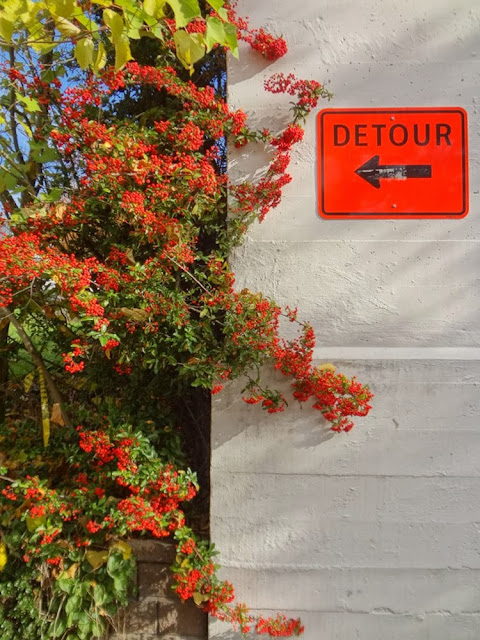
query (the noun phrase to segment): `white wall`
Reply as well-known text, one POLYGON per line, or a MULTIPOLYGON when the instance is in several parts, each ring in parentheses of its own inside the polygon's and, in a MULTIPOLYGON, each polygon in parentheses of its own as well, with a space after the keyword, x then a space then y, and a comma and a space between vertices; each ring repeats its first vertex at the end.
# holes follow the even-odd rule
MULTIPOLYGON (((258 126, 283 126, 288 99, 263 93, 263 79, 279 70, 327 82, 336 97, 327 107, 461 106, 469 112, 470 214, 461 220, 322 220, 317 215, 315 176, 315 117, 309 119, 305 141, 293 152, 293 182, 287 187, 282 205, 251 231, 247 244, 233 256, 238 286, 261 290, 299 309, 302 318, 312 321, 318 334, 317 362, 333 361, 339 369, 369 383, 376 395, 372 412, 349 434, 332 437, 317 412, 292 406, 284 415, 271 416, 240 401, 240 384, 232 384, 215 399, 212 441, 212 537, 220 550, 225 573, 235 583, 239 597, 263 613, 280 608, 305 620, 305 640, 478 640, 480 636, 480 262, 480 138, 480 5, 474 0, 280 0, 240 0, 239 10, 250 16, 253 26, 266 26, 289 41, 289 55, 274 63, 263 61, 247 49, 229 68, 230 104, 244 107, 258 126)), ((252 174, 264 164, 264 156, 247 148, 232 157, 232 177, 252 174)), ((212 623, 210 637, 230 638, 223 625, 212 623)))

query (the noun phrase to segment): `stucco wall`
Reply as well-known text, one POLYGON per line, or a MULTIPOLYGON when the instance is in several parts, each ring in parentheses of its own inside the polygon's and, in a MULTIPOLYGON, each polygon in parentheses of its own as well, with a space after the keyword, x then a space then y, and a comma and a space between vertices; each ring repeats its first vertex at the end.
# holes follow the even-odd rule
MULTIPOLYGON (((294 307, 315 326, 318 335, 317 362, 333 361, 341 370, 371 384, 376 395, 372 414, 349 434, 332 437, 316 412, 292 406, 284 415, 270 416, 240 401, 241 384, 233 384, 216 397, 213 416, 211 529, 227 575, 235 582, 238 595, 262 612, 280 609, 305 620, 307 640, 477 640, 480 636, 480 256, 478 244, 480 228, 480 119, 480 5, 474 0, 306 0, 298 4, 288 0, 240 0, 239 8, 257 27, 265 25, 289 41, 289 55, 273 64, 263 61, 246 49, 229 66, 230 104, 244 107, 258 126, 281 127, 285 122, 288 99, 263 93, 263 79, 279 70, 327 82, 335 97, 328 107, 460 106, 468 111, 470 155, 470 214, 461 220, 321 220, 317 215, 315 176, 315 121, 310 118, 305 140, 293 153, 292 179, 281 206, 251 231, 248 242, 234 257, 238 286, 261 290, 294 307)), ((246 150, 231 153, 232 176, 253 175, 264 164, 264 155, 246 150)), ((221 624, 211 623, 210 637, 227 638, 231 635, 221 624)))

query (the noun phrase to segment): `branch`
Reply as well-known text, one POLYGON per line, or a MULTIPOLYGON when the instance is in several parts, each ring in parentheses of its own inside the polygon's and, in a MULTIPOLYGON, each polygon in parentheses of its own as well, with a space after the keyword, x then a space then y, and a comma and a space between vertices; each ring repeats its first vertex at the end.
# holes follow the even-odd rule
POLYGON ((25 348, 32 358, 34 363, 42 372, 44 376, 50 396, 54 403, 59 403, 65 425, 71 428, 72 424, 63 405, 63 399, 41 357, 20 323, 8 307, 0 307, 0 317, 8 319, 15 328, 25 348))

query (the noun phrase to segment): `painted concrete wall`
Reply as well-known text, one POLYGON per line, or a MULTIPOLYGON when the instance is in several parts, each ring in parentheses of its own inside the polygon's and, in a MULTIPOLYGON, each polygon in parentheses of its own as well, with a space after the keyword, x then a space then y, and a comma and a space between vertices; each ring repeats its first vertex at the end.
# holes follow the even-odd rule
MULTIPOLYGON (((307 640, 478 640, 480 633, 480 222, 480 5, 474 0, 277 0, 240 0, 238 9, 249 16, 254 27, 265 25, 288 40, 290 54, 272 65, 246 50, 229 68, 230 104, 247 108, 253 123, 274 128, 285 124, 287 99, 263 93, 263 79, 280 70, 326 82, 336 96, 328 107, 460 106, 468 111, 470 154, 470 214, 462 220, 327 221, 317 217, 315 182, 315 121, 310 118, 304 143, 294 152, 291 182, 280 207, 251 231, 247 244, 234 257, 238 286, 261 290, 299 309, 302 318, 311 320, 318 334, 317 362, 333 361, 341 370, 371 384, 376 396, 371 416, 360 421, 351 434, 332 437, 314 410, 292 408, 277 418, 241 402, 238 383, 216 396, 212 440, 212 536, 221 552, 225 573, 236 585, 238 595, 262 612, 280 609, 305 620, 307 640)), ((232 157, 232 176, 252 175, 265 164, 262 154, 235 153, 232 157)), ((232 635, 219 623, 211 623, 210 637, 227 639, 232 635)))

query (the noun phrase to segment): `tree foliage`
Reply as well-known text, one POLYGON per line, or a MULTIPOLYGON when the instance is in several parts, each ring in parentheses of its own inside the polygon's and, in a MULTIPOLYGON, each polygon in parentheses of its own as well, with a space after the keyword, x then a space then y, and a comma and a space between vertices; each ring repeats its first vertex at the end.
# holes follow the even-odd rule
POLYGON ((178 595, 246 631, 284 635, 301 633, 301 622, 280 617, 254 620, 244 604, 235 604, 232 585, 217 578, 213 547, 198 538, 186 521, 184 506, 199 490, 195 474, 186 468, 182 436, 188 401, 196 391, 218 393, 225 382, 245 375, 244 402, 263 406, 269 412, 284 411, 288 399, 262 381, 261 368, 268 363, 292 380, 292 397, 315 407, 337 432, 351 429, 353 416, 367 415, 371 392, 329 367, 314 367, 312 357, 315 338, 310 326, 260 293, 236 289, 228 257, 250 227, 279 203, 283 187, 289 182, 290 149, 303 138, 302 120, 327 92, 319 83, 276 74, 266 84, 266 90, 293 96, 292 120, 282 132, 256 131, 248 128, 244 111, 230 109, 216 84, 200 80, 202 67, 211 79, 211 60, 226 48, 235 53, 238 36, 271 61, 287 52, 284 40, 252 29, 219 0, 211 0, 202 11, 196 0, 97 2, 15 0, 4 4, 0 17, 3 57, 1 72, 0 198, 3 228, 0 250, 0 316, 5 366, 0 371, 3 392, 1 526, 0 629, 2 640, 49 638, 90 640, 104 635, 118 608, 126 602, 135 564, 126 540, 130 535, 173 536, 177 546, 174 588, 178 595), (252 141, 266 145, 271 161, 258 181, 230 185, 223 170, 225 138, 240 147, 252 141), (281 322, 297 326, 296 338, 281 338, 281 322))

